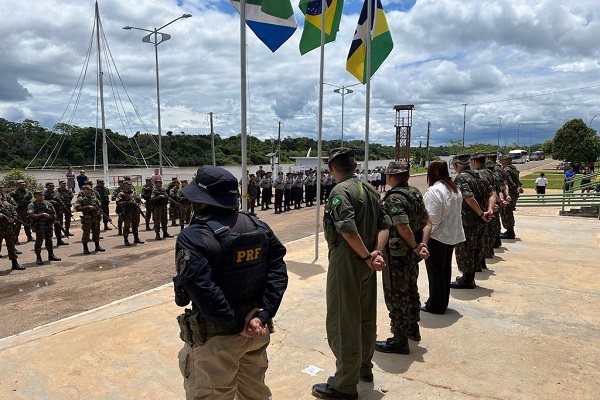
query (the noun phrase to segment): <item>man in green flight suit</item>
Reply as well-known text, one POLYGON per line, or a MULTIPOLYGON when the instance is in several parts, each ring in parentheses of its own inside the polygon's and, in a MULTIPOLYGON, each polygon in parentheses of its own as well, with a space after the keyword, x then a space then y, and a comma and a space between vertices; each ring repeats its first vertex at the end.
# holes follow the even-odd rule
POLYGON ((358 399, 357 386, 359 380, 373 382, 372 361, 376 340, 377 292, 376 271, 381 271, 385 264, 382 251, 387 241, 391 220, 385 213, 379 195, 371 186, 358 181, 353 174, 356 167, 353 150, 348 148, 337 148, 330 151, 328 163, 331 173, 338 183, 333 189, 325 208, 324 223, 324 231, 329 250, 329 262, 326 289, 326 301, 327 305, 326 328, 329 345, 336 359, 336 373, 325 383, 314 384, 311 395, 323 399, 358 399))
POLYGON ((417 283, 419 271, 418 263, 423 259, 427 259, 429 255, 427 244, 431 230, 431 222, 420 191, 416 188, 408 185, 410 165, 405 161, 391 161, 388 166, 386 172, 387 184, 392 187, 384 197, 384 206, 394 225, 390 228, 388 244, 385 249, 386 265, 383 271, 383 284, 385 300, 389 312, 392 337, 384 341, 376 341, 376 351, 388 353, 410 354, 408 339, 421 341, 419 325, 421 304, 417 283))

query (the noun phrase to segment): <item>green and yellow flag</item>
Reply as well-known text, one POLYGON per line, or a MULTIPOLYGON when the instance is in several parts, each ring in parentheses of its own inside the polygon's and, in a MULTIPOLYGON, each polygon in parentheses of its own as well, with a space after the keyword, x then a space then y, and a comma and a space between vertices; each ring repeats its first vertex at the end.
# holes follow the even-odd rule
POLYGON ((305 16, 305 23, 299 47, 302 55, 316 48, 320 47, 321 43, 322 2, 326 1, 325 22, 325 44, 334 41, 339 28, 343 5, 343 0, 304 0, 300 0, 299 7, 305 16))

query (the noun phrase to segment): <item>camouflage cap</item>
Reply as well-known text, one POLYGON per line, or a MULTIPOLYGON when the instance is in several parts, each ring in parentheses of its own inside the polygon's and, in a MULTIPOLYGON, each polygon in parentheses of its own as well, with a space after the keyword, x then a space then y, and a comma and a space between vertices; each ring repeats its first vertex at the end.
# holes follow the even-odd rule
POLYGON ((335 148, 331 150, 328 156, 328 160, 327 163, 331 163, 334 159, 342 157, 349 157, 354 158, 354 153, 355 155, 354 149, 350 148, 347 148, 341 147, 339 148, 335 148))
POLYGON ((469 154, 461 154, 453 157, 451 164, 462 164, 467 165, 469 164, 470 156, 469 154))
POLYGON ((59 180, 58 183, 61 184, 66 184, 66 181, 64 180, 59 180))
POLYGON ((27 183, 23 180, 19 180, 15 183, 20 184, 24 184, 27 183))
POLYGON ((495 152, 490 152, 492 153, 488 153, 487 152, 486 157, 494 158, 497 158, 497 153, 495 152))
POLYGON ((484 153, 476 153, 470 156, 470 160, 484 161, 486 156, 486 154, 484 153))
POLYGON ((34 190, 33 194, 35 195, 40 194, 38 195, 43 195, 43 191, 39 189, 35 189, 37 190, 34 190))
POLYGON ((105 182, 104 179, 97 179, 96 182, 99 183, 104 183, 105 182))
POLYGON ((184 179, 179 182, 183 183, 188 183, 188 180, 186 179, 184 179))
POLYGON ((50 186, 55 186, 53 182, 46 182, 45 186, 47 187, 50 186))
POLYGON ((177 181, 178 178, 175 176, 174 175, 171 179, 172 182, 177 181))
POLYGON ((150 177, 146 177, 145 179, 146 181, 150 181, 153 179, 150 177))
POLYGON ((513 156, 510 154, 504 154, 499 157, 498 158, 499 161, 508 160, 512 160, 513 156))
POLYGON ((410 168, 409 162, 401 160, 403 161, 394 161, 390 162, 386 170, 386 174, 389 175, 398 174, 402 173, 409 172, 410 168))
POLYGON ((90 186, 84 185, 82 188, 82 190, 91 190, 92 188, 90 186))

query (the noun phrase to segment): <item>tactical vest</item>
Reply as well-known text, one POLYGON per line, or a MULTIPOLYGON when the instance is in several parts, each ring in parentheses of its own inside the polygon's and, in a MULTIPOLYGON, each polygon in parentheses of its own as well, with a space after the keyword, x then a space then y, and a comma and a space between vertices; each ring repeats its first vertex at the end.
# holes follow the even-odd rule
POLYGON ((222 225, 219 221, 209 218, 199 218, 195 220, 207 226, 220 245, 220 253, 205 255, 214 272, 214 283, 220 287, 231 306, 244 312, 248 312, 257 306, 263 292, 267 276, 267 257, 269 240, 263 224, 253 214, 240 212, 250 218, 256 228, 249 232, 234 232, 230 227, 222 225))
MULTIPOLYGON (((409 226, 415 237, 417 243, 421 242, 422 232, 421 221, 425 208, 422 195, 419 191, 407 185, 405 186, 396 186, 387 192, 383 199, 384 203, 392 194, 397 194, 407 201, 403 203, 408 205, 407 214, 409 218, 409 226)), ((407 244, 394 225, 390 229, 388 244, 389 251, 392 256, 406 256, 409 250, 407 244)))

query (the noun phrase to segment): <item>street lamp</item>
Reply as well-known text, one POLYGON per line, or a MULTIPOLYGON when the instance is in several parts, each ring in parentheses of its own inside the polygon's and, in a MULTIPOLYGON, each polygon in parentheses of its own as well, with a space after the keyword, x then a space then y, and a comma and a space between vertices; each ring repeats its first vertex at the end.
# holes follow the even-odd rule
POLYGON ((498 149, 498 153, 500 153, 500 135, 501 125, 502 117, 498 117, 499 121, 498 128, 498 143, 497 145, 498 149))
POLYGON ((518 129, 517 136, 517 147, 519 147, 520 139, 519 141, 520 131, 520 124, 517 124, 518 129))
POLYGON ((158 28, 154 28, 153 30, 130 26, 124 26, 123 29, 128 30, 134 29, 144 31, 150 33, 142 38, 142 42, 154 44, 155 50, 155 60, 156 80, 157 102, 158 132, 159 162, 159 166, 160 174, 163 175, 163 161, 162 144, 161 125, 160 102, 159 66, 158 59, 158 45, 161 43, 170 39, 171 35, 164 33, 159 33, 160 30, 182 18, 188 18, 192 16, 191 14, 183 14, 183 15, 158 28))
POLYGON ((468 103, 463 103, 462 105, 464 106, 463 123, 462 142, 462 147, 464 151, 465 145, 465 141, 466 123, 466 110, 468 103))
POLYGON ((591 127, 593 121, 597 116, 598 115, 594 115, 591 120, 588 126, 589 127, 591 127))
POLYGON ((362 83, 358 83, 350 85, 345 85, 339 86, 327 83, 324 82, 323 84, 337 88, 332 91, 339 94, 340 94, 342 98, 342 108, 341 131, 341 146, 339 147, 343 147, 344 135, 344 98, 346 94, 354 93, 352 92, 354 91, 347 88, 354 86, 361 84, 362 83))

